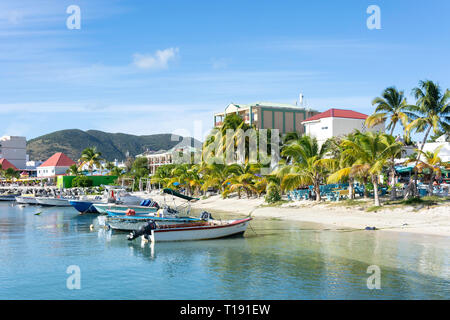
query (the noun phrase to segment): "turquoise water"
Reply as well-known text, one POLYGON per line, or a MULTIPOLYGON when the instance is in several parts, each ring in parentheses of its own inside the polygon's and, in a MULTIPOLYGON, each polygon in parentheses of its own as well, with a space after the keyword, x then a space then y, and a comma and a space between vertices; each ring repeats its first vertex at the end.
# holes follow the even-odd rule
POLYGON ((243 238, 188 242, 146 244, 142 247, 140 241, 129 243, 124 233, 110 233, 103 230, 91 231, 89 227, 96 217, 92 215, 80 216, 73 208, 18 207, 8 203, 0 203, 0 299, 450 299, 449 238, 376 231, 331 230, 319 225, 263 219, 254 219, 243 238), (369 276, 367 269, 369 265, 379 265, 381 272, 381 290, 368 290, 366 283, 369 276), (80 289, 69 290, 66 284, 68 277, 67 268, 73 264, 80 268, 80 289), (33 214, 43 212, 38 216, 33 214))

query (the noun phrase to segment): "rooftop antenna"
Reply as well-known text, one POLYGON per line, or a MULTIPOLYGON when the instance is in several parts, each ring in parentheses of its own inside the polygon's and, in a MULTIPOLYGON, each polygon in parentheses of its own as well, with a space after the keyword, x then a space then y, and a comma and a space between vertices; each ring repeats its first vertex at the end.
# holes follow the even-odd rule
POLYGON ((302 93, 300 93, 299 96, 298 105, 302 107, 303 107, 304 97, 302 93))

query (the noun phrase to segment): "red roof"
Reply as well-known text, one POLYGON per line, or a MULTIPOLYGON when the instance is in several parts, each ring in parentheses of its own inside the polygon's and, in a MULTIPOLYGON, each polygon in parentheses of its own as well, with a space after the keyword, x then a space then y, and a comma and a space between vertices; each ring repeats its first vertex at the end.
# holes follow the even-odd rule
POLYGON ((350 110, 338 109, 329 109, 329 110, 313 116, 304 120, 302 123, 304 122, 318 120, 324 118, 333 117, 344 118, 361 119, 365 119, 369 116, 368 115, 350 110))
POLYGON ((68 167, 74 164, 75 164, 75 162, 63 153, 59 152, 60 153, 56 153, 47 160, 42 164, 38 167, 50 167, 54 166, 59 167, 68 167))
POLYGON ((3 170, 7 170, 8 168, 12 168, 16 171, 18 170, 13 164, 6 159, 5 158, 1 158, 0 161, 0 165, 1 165, 3 170))

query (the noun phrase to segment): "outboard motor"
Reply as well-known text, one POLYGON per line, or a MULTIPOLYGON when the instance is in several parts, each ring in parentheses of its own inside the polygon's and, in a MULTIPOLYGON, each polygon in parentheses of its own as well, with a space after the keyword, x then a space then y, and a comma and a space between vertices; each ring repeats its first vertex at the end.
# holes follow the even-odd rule
POLYGON ((138 230, 133 230, 127 237, 128 240, 133 240, 142 235, 147 236, 151 234, 151 231, 156 229, 157 227, 155 221, 151 220, 143 226, 138 230))
POLYGON ((210 219, 212 220, 213 218, 211 214, 212 213, 206 212, 208 211, 203 211, 200 215, 200 219, 205 220, 210 220, 210 219))

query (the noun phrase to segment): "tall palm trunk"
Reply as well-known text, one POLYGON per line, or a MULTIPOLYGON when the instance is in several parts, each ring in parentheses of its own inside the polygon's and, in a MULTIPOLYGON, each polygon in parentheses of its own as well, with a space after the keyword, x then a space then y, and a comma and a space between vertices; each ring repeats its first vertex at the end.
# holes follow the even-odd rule
POLYGON ((355 198, 354 193, 354 185, 353 187, 354 182, 354 178, 349 178, 349 185, 348 189, 349 193, 349 199, 353 200, 355 198))
POLYGON ((395 200, 397 196, 396 192, 395 181, 395 167, 394 158, 392 158, 391 170, 390 170, 391 188, 390 199, 393 200, 395 200))
POLYGON ((316 202, 320 202, 321 200, 320 188, 320 184, 318 180, 315 180, 314 185, 314 190, 316 194, 316 202))
POLYGON ((433 192, 433 182, 435 175, 434 169, 433 171, 431 168, 432 171, 430 175, 430 179, 428 187, 428 195, 430 195, 431 196, 433 192))
POLYGON ((373 175, 372 177, 372 181, 374 188, 374 205, 376 206, 380 206, 380 201, 378 193, 378 177, 377 175, 373 175))
MULTIPOLYGON (((408 188, 404 198, 407 199, 411 196, 417 196, 417 186, 418 170, 415 170, 414 176, 413 180, 409 182, 408 188)), ((432 127, 430 124, 427 130, 423 140, 422 144, 418 153, 415 165, 415 169, 417 167, 420 157, 427 139, 432 127)))
POLYGON ((363 177, 362 180, 363 180, 364 188, 364 199, 368 199, 368 194, 367 185, 368 181, 367 177, 363 177))
POLYGON ((390 135, 393 136, 394 129, 396 125, 396 121, 394 124, 393 122, 393 126, 390 132, 390 135))

